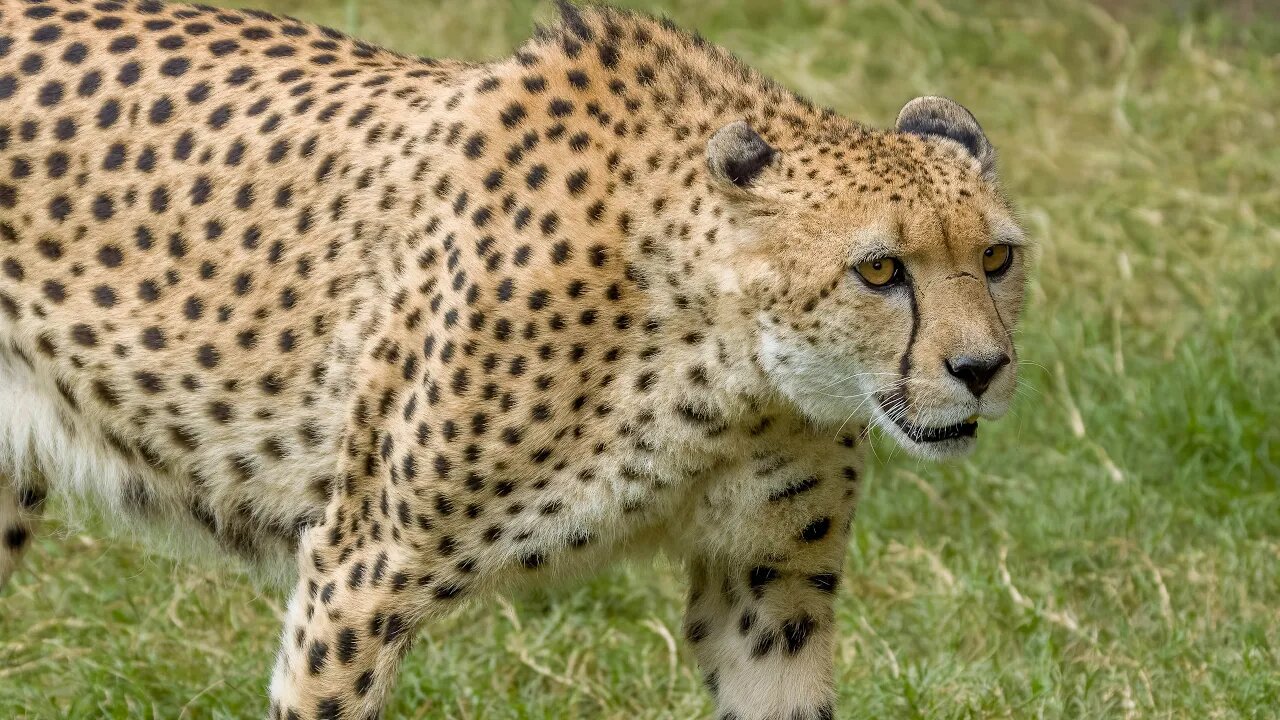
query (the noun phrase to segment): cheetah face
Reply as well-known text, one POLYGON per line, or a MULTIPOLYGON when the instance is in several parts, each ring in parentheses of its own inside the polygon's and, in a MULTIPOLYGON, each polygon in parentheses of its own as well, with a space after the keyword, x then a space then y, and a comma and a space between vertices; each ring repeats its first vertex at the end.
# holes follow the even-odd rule
POLYGON ((1016 386, 1017 355, 1013 337, 1022 306, 1028 249, 1023 234, 995 184, 993 152, 973 117, 954 102, 924 97, 909 104, 898 119, 898 131, 839 144, 772 153, 743 193, 743 232, 750 235, 736 266, 750 289, 743 294, 758 322, 758 362, 775 389, 815 422, 832 428, 855 423, 874 423, 913 454, 934 459, 962 454, 974 448, 980 419, 997 419, 1007 411, 1016 386), (838 157, 855 171, 809 174, 838 157))
POLYGON ((1019 231, 1009 218, 981 213, 970 207, 943 221, 926 216, 891 216, 890 221, 863 226, 849 235, 849 269, 824 298, 820 289, 812 310, 784 325, 765 323, 760 352, 778 387, 814 419, 824 423, 870 420, 909 451, 923 457, 941 458, 965 453, 974 447, 980 418, 995 419, 1007 412, 1016 384, 1016 349, 1012 338, 1022 302, 1026 249, 1019 231))

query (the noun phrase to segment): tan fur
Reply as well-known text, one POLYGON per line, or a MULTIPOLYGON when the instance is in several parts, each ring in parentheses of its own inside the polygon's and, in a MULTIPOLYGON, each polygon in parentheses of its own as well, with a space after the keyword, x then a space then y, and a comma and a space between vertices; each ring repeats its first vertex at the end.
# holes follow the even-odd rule
MULTIPOLYGON (((601 566, 624 552, 663 550, 687 560, 692 580, 686 630, 724 720, 820 720, 833 717, 833 603, 856 499, 866 425, 874 421, 920 455, 958 454, 973 440, 914 441, 896 421, 932 428, 1005 412, 1014 380, 1010 367, 978 398, 944 368, 951 357, 1013 352, 1011 333, 1022 301, 1022 256, 1003 277, 985 278, 980 255, 990 243, 1023 241, 987 165, 959 141, 929 133, 873 131, 792 96, 713 46, 658 20, 605 8, 575 9, 508 59, 482 64, 412 59, 284 18, 179 5, 52 0, 0 5, 0 402, 0 529, 31 528, 45 490, 86 493, 129 523, 191 528, 261 568, 296 554, 296 581, 272 685, 272 718, 376 717, 417 625, 474 597, 601 566), (873 292, 851 268, 875 248, 906 263, 909 284, 873 292)), ((966 130, 972 117, 937 99, 919 106, 966 130)), ((26 546, 27 532, 0 550, 0 581, 26 546)))

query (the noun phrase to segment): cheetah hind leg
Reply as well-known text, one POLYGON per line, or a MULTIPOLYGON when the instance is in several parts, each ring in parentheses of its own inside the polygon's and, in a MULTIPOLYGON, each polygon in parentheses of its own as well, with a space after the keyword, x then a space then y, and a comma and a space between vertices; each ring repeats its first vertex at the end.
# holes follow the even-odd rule
POLYGON ((20 565, 23 556, 32 543, 44 503, 45 493, 38 485, 26 484, 19 486, 15 481, 0 473, 0 591, 4 588, 10 578, 20 565))

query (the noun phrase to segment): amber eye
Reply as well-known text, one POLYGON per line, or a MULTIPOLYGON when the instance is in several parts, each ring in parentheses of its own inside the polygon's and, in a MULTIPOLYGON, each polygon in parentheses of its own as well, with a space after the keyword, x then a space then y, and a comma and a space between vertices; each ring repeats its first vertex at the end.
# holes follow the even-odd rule
POLYGON ((869 285, 875 287, 885 287, 901 279, 901 263, 894 258, 883 258, 863 262, 854 267, 856 271, 869 285))
POLYGON ((983 254, 982 263, 984 271, 989 275, 998 275, 1007 270, 1013 258, 1013 247, 1008 244, 995 244, 986 248, 983 254))

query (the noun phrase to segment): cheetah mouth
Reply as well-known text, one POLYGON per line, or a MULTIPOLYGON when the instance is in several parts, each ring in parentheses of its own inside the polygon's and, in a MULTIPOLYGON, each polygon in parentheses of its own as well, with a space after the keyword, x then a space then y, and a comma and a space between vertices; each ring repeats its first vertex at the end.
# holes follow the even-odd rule
POLYGON ((894 420, 895 424, 912 440, 919 443, 933 443, 962 438, 975 437, 978 425, 977 421, 966 421, 943 427, 925 427, 912 424, 902 420, 894 420))
POLYGON ((961 422, 945 426, 936 426, 932 427, 913 424, 901 417, 902 412, 890 412, 889 406, 901 401, 900 397, 880 398, 880 408, 884 415, 913 442, 924 444, 936 443, 963 438, 970 438, 976 436, 978 424, 976 415, 961 422))

